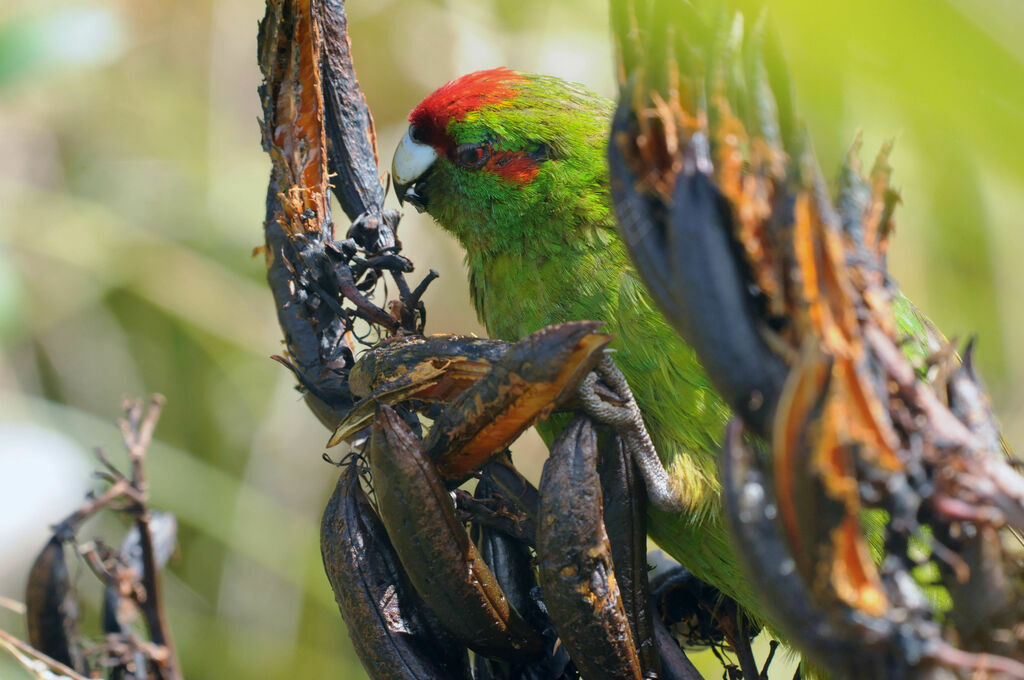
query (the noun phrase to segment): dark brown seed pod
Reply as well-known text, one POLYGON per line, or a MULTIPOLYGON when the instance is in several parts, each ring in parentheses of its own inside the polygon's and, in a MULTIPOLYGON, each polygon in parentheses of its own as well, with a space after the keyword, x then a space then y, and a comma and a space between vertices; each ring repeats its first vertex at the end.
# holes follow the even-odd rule
POLYGON ((54 659, 84 674, 88 674, 88 669, 77 631, 78 625, 77 603, 72 592, 62 539, 58 533, 49 540, 37 557, 30 570, 26 592, 26 615, 29 640, 33 647, 54 659))
POLYGON ((650 608, 650 590, 648 578, 646 523, 646 492, 642 481, 618 436, 612 435, 603 440, 599 448, 600 458, 600 475, 605 526, 610 542, 616 578, 645 678, 660 675, 660 664, 650 608))
MULTIPOLYGON (((531 559, 530 545, 516 532, 509 533, 503 530, 499 522, 481 523, 478 516, 472 525, 471 535, 510 603, 536 628, 544 631, 545 655, 525 662, 486 660, 485 667, 479 669, 482 678, 488 677, 523 680, 549 680, 562 678, 569 661, 567 654, 557 643, 557 637, 546 614, 536 601, 537 583, 531 559)), ((498 513, 504 513, 508 500, 489 476, 483 475, 478 484, 473 498, 482 505, 495 503, 498 513)), ((494 466, 493 461, 484 467, 486 471, 494 466)))
POLYGON ((531 425, 550 414, 560 402, 572 394, 600 357, 600 351, 611 341, 611 336, 597 333, 600 322, 570 322, 545 328, 514 344, 488 374, 454 400, 435 422, 426 445, 430 457, 437 462, 439 472, 447 480, 463 480, 497 452, 503 450, 531 425))
POLYGON ((468 674, 466 653, 427 614, 428 610, 416 594, 401 566, 385 530, 360 485, 356 466, 353 462, 343 472, 324 512, 321 528, 321 547, 324 566, 354 647, 368 674, 376 680, 467 678, 468 674))
POLYGON ((755 456, 744 441, 741 423, 735 419, 727 427, 721 463, 724 515, 734 539, 748 548, 737 553, 746 573, 762 592, 766 615, 810 660, 840 677, 895 677, 905 673, 904 662, 894 652, 894 645, 905 641, 887 620, 862 616, 856 619, 843 610, 827 613, 816 607, 812 594, 780 537, 775 522, 777 511, 765 475, 757 466, 755 456))
POLYGON ((601 490, 596 468, 597 444, 594 429, 589 420, 579 417, 564 430, 551 448, 551 455, 544 468, 540 489, 541 498, 537 548, 542 596, 561 639, 582 676, 589 680, 642 678, 641 669, 613 566, 611 548, 602 518, 601 490))
POLYGON ((743 264, 735 258, 728 205, 710 177, 697 170, 678 174, 669 205, 665 205, 657 196, 637 190, 643 183, 631 167, 636 128, 631 95, 624 90, 613 124, 609 153, 610 185, 623 239, 639 272, 666 319, 696 349, 714 385, 732 407, 763 436, 769 432, 771 418, 786 375, 786 364, 768 347, 760 331, 743 273, 743 264))
POLYGON ((380 405, 371 438, 371 469, 382 519, 402 563, 418 593, 451 633, 477 653, 501 658, 520 659, 536 656, 542 651, 542 639, 512 607, 455 514, 452 500, 433 464, 425 455, 422 444, 396 412, 386 405, 380 405))
MULTIPOLYGON (((508 534, 488 526, 474 525, 475 534, 474 538, 481 555, 491 570, 510 603, 514 608, 533 623, 538 624, 537 620, 540 615, 530 593, 536 584, 531 563, 530 549, 525 542, 508 534)), ((483 501, 495 498, 496 489, 494 483, 486 478, 479 480, 474 497, 483 501)))
MULTIPOLYGON (((950 615, 958 632, 971 648, 1007 655, 1013 655, 1012 636, 993 636, 993 630, 1011 631, 1020 612, 1019 598, 1015 596, 1012 581, 1005 575, 999 534, 993 527, 979 526, 972 532, 951 532, 949 524, 943 523, 935 528, 937 538, 945 545, 953 547, 969 566, 969 578, 962 582, 951 567, 943 562, 939 562, 940 576, 954 603, 950 615)), ((950 409, 983 443, 987 451, 999 451, 1005 446, 994 417, 990 400, 973 367, 974 340, 966 346, 962 365, 951 375, 947 386, 950 409)))
POLYGON ((518 508, 526 518, 528 525, 523 528, 524 532, 531 537, 531 545, 535 545, 536 526, 539 504, 539 494, 537 488, 516 469, 507 451, 492 458, 482 471, 482 478, 491 482, 495 485, 496 493, 502 496, 518 508))
POLYGON ((501 341, 454 335, 425 338, 388 339, 360 357, 349 373, 349 387, 353 394, 364 398, 343 418, 328 443, 328 448, 349 439, 369 425, 375 414, 377 402, 393 404, 409 400, 431 403, 445 403, 451 401, 487 374, 495 363, 504 356, 511 344, 501 341))
MULTIPOLYGON (((462 521, 472 524, 473 529, 488 528, 523 543, 526 548, 534 548, 536 544, 537 490, 531 483, 520 475, 512 465, 508 451, 496 456, 481 469, 479 480, 475 494, 471 496, 465 491, 457 490, 454 494, 457 511, 462 521), (506 485, 498 484, 496 478, 501 478, 506 485)), ((473 539, 477 541, 478 533, 472 533, 473 539)))
POLYGON ((435 390, 416 398, 427 400, 444 400, 452 398, 484 376, 496 362, 502 358, 512 343, 504 341, 457 335, 436 335, 438 336, 390 339, 362 355, 349 372, 349 385, 353 394, 359 397, 369 396, 383 385, 399 379, 424 366, 443 368, 448 388, 435 390))

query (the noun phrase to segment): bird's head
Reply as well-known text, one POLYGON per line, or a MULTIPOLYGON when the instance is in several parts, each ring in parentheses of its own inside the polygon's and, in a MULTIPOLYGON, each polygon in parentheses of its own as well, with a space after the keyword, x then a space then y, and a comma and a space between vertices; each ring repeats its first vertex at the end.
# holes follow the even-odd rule
POLYGON ((539 236, 536 232, 554 221, 584 212, 586 201, 601 200, 606 188, 605 151, 611 104, 580 87, 553 77, 526 74, 500 68, 472 73, 447 83, 424 99, 409 115, 409 126, 393 157, 392 175, 398 199, 428 213, 470 249, 539 236))

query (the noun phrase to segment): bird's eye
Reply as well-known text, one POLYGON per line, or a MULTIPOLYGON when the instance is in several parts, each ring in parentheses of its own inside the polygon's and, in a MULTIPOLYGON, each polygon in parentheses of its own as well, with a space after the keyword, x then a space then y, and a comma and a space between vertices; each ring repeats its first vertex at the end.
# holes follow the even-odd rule
POLYGON ((470 144, 459 145, 455 151, 455 159, 457 163, 463 167, 470 169, 478 169, 484 165, 490 157, 491 151, 489 145, 483 144, 470 144))
POLYGON ((423 139, 422 135, 419 129, 416 125, 410 125, 408 132, 410 139, 415 142, 420 143, 425 143, 425 139, 423 139))

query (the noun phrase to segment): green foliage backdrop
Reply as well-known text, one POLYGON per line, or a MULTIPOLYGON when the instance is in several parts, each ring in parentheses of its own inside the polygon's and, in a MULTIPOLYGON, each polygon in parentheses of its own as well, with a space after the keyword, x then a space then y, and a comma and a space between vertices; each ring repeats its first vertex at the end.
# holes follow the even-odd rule
MULTIPOLYGON (((181 555, 171 566, 166 592, 187 678, 360 676, 319 562, 318 517, 336 472, 319 459, 327 434, 298 400, 288 373, 267 358, 281 346, 261 261, 249 255, 259 240, 268 163, 259 146, 255 30, 263 9, 258 0, 15 0, 0 7, 0 595, 20 598, 28 565, 44 539, 45 527, 75 505, 89 484, 90 446, 118 449, 114 420, 122 394, 165 393, 168 403, 152 456, 155 504, 179 514, 181 555)), ((906 290, 950 335, 981 334, 980 363, 1012 443, 1024 437, 1024 307, 1024 47, 1024 8, 1011 0, 865 0, 857 2, 770 1, 788 55, 802 112, 826 170, 835 168, 858 128, 864 130, 866 163, 885 138, 897 137, 893 163, 904 196, 891 268, 906 290)), ((465 71, 498 65, 554 73, 612 95, 611 54, 604 0, 351 0, 348 11, 358 73, 377 121, 382 158, 389 158, 408 110, 432 88, 465 71)), ((415 262, 443 273, 427 298, 431 332, 476 331, 455 246, 427 221, 408 214, 400 233, 415 262)), ((19 617, 0 609, 0 627, 23 633, 19 617)), ((114 535, 117 527, 100 521, 82 535, 114 535)), ((6 659, 0 659, 0 677, 19 677, 6 659)), ((539 468, 536 440, 522 448, 539 468)))

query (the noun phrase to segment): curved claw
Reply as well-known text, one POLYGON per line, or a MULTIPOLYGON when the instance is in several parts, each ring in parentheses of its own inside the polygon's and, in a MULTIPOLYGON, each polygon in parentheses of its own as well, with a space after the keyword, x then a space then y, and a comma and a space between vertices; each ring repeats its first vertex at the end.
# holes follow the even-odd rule
POLYGON ((667 512, 681 512, 689 507, 684 489, 674 481, 662 463, 644 423, 642 415, 625 378, 609 356, 604 356, 596 367, 596 373, 588 374, 576 393, 586 413, 599 423, 613 427, 621 438, 629 457, 643 478, 648 500, 656 507, 667 512), (616 397, 625 405, 615 406, 601 399, 597 391, 597 374, 613 388, 616 397))

